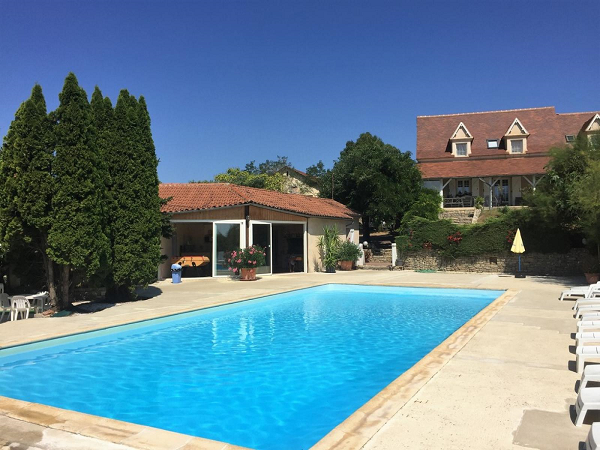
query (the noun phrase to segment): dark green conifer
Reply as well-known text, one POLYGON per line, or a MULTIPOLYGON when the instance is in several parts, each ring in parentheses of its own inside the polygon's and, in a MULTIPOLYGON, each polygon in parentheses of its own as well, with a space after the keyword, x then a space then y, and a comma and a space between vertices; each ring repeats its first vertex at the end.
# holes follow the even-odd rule
POLYGON ((150 128, 150 120, 144 99, 140 97, 140 103, 125 90, 121 90, 114 112, 114 143, 113 150, 118 152, 108 159, 112 186, 111 190, 112 200, 111 214, 112 236, 112 257, 113 257, 111 294, 120 297, 132 297, 136 286, 146 284, 156 279, 158 265, 160 261, 160 238, 162 225, 158 192, 157 160, 150 128))
POLYGON ((0 240, 5 251, 17 250, 24 245, 31 245, 37 255, 43 259, 46 282, 52 302, 56 302, 56 292, 54 280, 54 265, 46 252, 49 228, 51 223, 51 213, 53 189, 53 179, 51 171, 53 159, 53 152, 49 144, 49 122, 46 109, 46 105, 41 86, 36 84, 32 90, 31 97, 20 106, 4 140, 0 157, 0 240))
POLYGON ((101 158, 96 148, 96 136, 91 109, 85 91, 80 87, 74 74, 70 73, 66 79, 62 91, 59 95, 60 105, 52 115, 54 123, 52 131, 55 154, 53 170, 55 189, 52 205, 53 213, 48 240, 49 254, 54 261, 61 265, 60 292, 58 308, 62 309, 70 303, 70 287, 73 270, 80 270, 90 277, 98 272, 106 259, 109 248, 108 239, 103 228, 103 203, 105 199, 105 173, 102 169, 101 158))

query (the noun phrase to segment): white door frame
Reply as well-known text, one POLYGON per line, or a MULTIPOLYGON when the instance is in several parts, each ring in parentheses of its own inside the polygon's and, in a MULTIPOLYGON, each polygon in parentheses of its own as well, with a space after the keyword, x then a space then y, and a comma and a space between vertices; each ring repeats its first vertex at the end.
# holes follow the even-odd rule
POLYGON ((240 224, 240 248, 246 248, 246 220, 213 220, 213 246, 212 250, 213 260, 212 264, 213 272, 213 277, 227 277, 232 275, 217 275, 217 234, 216 230, 217 224, 240 224))
POLYGON ((253 246, 253 225, 269 225, 269 243, 270 241, 269 249, 270 255, 269 253, 270 270, 268 273, 264 273, 260 275, 272 275, 273 263, 272 254, 273 244, 272 223, 267 221, 251 220, 249 222, 249 246, 253 246))
MULTIPOLYGON (((287 221, 271 220, 266 221, 254 221, 254 222, 259 223, 282 224, 294 224, 303 226, 303 273, 307 273, 308 264, 307 235, 307 221, 287 221)), ((272 230, 272 225, 271 228, 271 251, 273 247, 272 230)), ((272 260, 271 258, 271 272, 272 270, 272 260)), ((250 223, 253 222, 251 219, 250 223)))

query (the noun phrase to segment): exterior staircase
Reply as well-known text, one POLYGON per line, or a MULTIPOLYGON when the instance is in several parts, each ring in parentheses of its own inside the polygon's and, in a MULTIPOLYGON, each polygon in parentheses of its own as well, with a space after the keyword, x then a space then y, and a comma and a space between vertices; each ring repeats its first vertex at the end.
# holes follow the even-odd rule
POLYGON ((464 225, 469 224, 476 223, 481 211, 480 209, 471 207, 467 208, 451 208, 443 209, 439 216, 439 219, 447 219, 457 224, 464 225))

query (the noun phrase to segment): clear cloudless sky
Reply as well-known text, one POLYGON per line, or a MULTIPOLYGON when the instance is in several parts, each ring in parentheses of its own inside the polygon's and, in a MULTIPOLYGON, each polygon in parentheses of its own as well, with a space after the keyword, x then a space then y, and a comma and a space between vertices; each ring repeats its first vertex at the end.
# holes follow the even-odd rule
POLYGON ((302 170, 321 159, 329 168, 347 143, 368 130, 401 150, 414 152, 416 143, 416 116, 544 106, 555 106, 558 113, 600 110, 599 0, 513 1, 496 0, 456 1, 257 1, 154 1, 0 0, 0 136, 4 136, 21 102, 27 99, 35 82, 42 85, 49 110, 55 109, 65 76, 72 70, 90 96, 96 84, 115 102, 122 87, 137 96, 144 95, 148 103, 159 163, 159 177, 164 183, 208 179, 232 166, 242 167, 249 161, 288 156, 295 167, 302 170))

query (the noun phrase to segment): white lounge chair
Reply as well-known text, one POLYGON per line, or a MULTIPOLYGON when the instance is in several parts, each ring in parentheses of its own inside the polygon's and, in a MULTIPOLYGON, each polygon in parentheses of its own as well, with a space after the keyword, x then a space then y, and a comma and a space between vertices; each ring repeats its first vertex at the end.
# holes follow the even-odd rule
POLYGON ((576 367, 577 373, 581 374, 584 368, 586 361, 590 359, 600 359, 600 346, 596 346, 592 345, 586 346, 585 345, 576 347, 576 367))
POLYGON ((563 291, 562 292, 559 300, 564 300, 564 298, 571 298, 575 297, 580 298, 589 298, 594 296, 594 292, 598 296, 600 296, 600 282, 586 286, 582 286, 563 291))
POLYGON ((586 388, 589 382, 600 382, 600 365, 589 365, 585 367, 579 388, 579 391, 586 388))
POLYGON ((4 317, 5 314, 7 314, 11 317, 12 317, 11 310, 12 312, 11 305, 8 294, 4 293, 0 293, 0 313, 1 311, 0 319, 0 323, 4 317))
POLYGON ((600 312, 600 304, 592 304, 590 305, 582 305, 576 309, 574 317, 577 319, 584 315, 588 315, 590 317, 592 313, 600 312))
POLYGON ((583 310, 580 317, 582 321, 593 321, 600 320, 600 311, 588 310, 583 310))
POLYGON ((31 307, 30 303, 28 299, 22 296, 14 296, 11 300, 11 321, 16 321, 19 317, 23 319, 28 319, 31 307))
POLYGON ((597 450, 600 443, 600 423, 596 422, 592 424, 592 425, 589 431, 587 438, 585 442, 585 450, 597 450))
POLYGON ((577 400, 576 405, 576 420, 575 425, 580 426, 582 425, 586 415, 589 410, 600 410, 600 387, 589 387, 584 389, 580 389, 577 400))
POLYGON ((576 342, 577 347, 587 344, 594 343, 598 343, 600 346, 600 332, 591 332, 580 332, 576 333, 576 342))
POLYGON ((600 303, 600 297, 593 297, 591 298, 584 299, 584 298, 577 300, 571 309, 576 310, 581 307, 586 306, 592 306, 599 305, 600 303))
POLYGON ((582 332, 594 330, 599 330, 600 332, 600 320, 589 320, 585 321, 581 320, 577 322, 577 332, 582 332))

